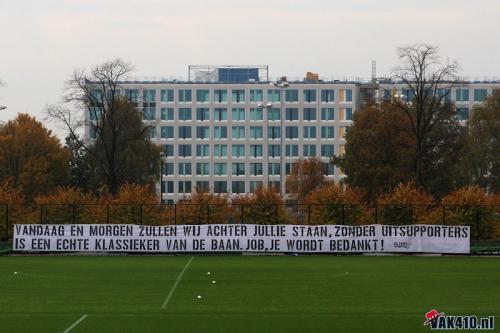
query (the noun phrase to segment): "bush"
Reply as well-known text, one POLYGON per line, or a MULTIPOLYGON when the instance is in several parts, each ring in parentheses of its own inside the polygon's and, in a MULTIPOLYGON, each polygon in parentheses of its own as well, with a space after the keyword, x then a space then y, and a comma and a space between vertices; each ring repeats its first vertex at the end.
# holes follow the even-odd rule
POLYGON ((229 222, 230 210, 227 203, 228 203, 227 196, 204 191, 195 191, 188 197, 178 202, 175 208, 177 223, 182 224, 202 224, 227 223, 229 222))
POLYGON ((274 224, 283 223, 287 221, 286 213, 282 196, 277 189, 260 186, 252 193, 239 196, 232 200, 231 204, 233 220, 236 222, 241 222, 253 224, 274 224))

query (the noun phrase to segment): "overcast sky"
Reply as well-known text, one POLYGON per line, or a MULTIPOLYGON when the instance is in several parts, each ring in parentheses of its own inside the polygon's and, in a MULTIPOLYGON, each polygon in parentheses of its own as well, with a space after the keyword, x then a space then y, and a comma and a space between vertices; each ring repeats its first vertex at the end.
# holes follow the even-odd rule
POLYGON ((20 111, 42 118, 45 104, 59 102, 63 84, 74 69, 87 67, 119 56, 135 65, 137 76, 187 76, 187 65, 192 64, 269 64, 271 76, 302 77, 307 70, 328 77, 371 77, 371 59, 376 60, 379 77, 385 75, 397 64, 396 51, 397 46, 419 43, 428 43, 439 47, 441 56, 457 59, 461 66, 461 74, 467 76, 500 76, 500 0, 421 0, 415 1, 387 0, 110 0, 0 0, 0 77, 7 86, 0 88, 0 105, 7 105, 7 109, 0 112, 0 121, 11 119, 20 111))

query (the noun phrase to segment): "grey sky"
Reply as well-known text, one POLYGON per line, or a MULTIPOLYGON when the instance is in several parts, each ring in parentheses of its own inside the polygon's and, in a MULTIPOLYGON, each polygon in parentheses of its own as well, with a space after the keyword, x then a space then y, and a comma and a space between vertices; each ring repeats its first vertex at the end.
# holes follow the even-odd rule
POLYGON ((0 0, 0 78, 8 85, 0 89, 0 104, 9 108, 0 112, 0 121, 11 119, 19 112, 26 112, 41 118, 45 104, 59 101, 64 80, 77 68, 87 67, 115 57, 120 57, 134 64, 137 76, 187 76, 187 64, 269 64, 271 76, 302 77, 307 70, 329 77, 371 77, 371 59, 377 60, 378 75, 386 75, 397 62, 395 47, 421 42, 439 46, 441 56, 457 59, 461 65, 461 74, 467 76, 500 76, 500 0, 421 0, 417 1, 385 0, 250 0, 0 0))

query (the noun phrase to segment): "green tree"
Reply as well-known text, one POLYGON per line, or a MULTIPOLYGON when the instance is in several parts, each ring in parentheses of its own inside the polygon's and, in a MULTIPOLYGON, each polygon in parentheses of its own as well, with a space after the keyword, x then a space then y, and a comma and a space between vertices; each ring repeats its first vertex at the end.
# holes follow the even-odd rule
POLYGON ((415 140, 406 117, 398 108, 389 103, 382 103, 379 107, 369 105, 354 114, 353 123, 346 134, 345 154, 341 156, 333 156, 331 162, 340 168, 348 176, 345 180, 351 187, 363 189, 372 201, 378 194, 386 192, 401 182, 405 183, 413 179, 413 172, 414 158, 413 149, 415 140))
POLYGON ((67 150, 63 148, 56 136, 33 117, 26 114, 19 114, 16 118, 0 126, 0 182, 8 181, 13 187, 19 188, 23 197, 30 203, 38 195, 50 193, 59 186, 66 184, 68 178, 70 154, 67 150))
POLYGON ((467 172, 472 184, 485 188, 489 191, 495 193, 500 193, 500 92, 499 92, 488 98, 486 102, 474 108, 470 119, 468 123, 468 129, 466 155, 467 172))
POLYGON ((87 164, 91 170, 89 185, 94 191, 107 190, 113 195, 117 194, 120 186, 126 183, 134 183, 140 185, 152 184, 159 178, 160 150, 149 139, 150 128, 142 122, 142 115, 136 100, 130 100, 125 97, 120 82, 125 81, 133 66, 118 59, 93 67, 90 71, 76 71, 68 82, 63 104, 49 106, 47 110, 49 118, 58 122, 68 131, 75 150, 83 149, 87 163, 79 164, 74 161, 74 165, 80 165, 83 169, 76 172, 85 175, 87 164), (79 135, 83 130, 87 134, 82 140, 79 135))

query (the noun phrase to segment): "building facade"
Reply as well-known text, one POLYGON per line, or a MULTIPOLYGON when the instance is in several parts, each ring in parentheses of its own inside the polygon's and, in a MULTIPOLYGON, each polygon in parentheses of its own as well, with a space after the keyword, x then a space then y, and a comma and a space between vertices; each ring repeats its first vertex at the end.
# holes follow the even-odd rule
MULTIPOLYGON (((300 158, 317 157, 324 163, 325 177, 337 181, 344 176, 339 169, 328 163, 331 156, 343 154, 345 143, 344 135, 352 123, 353 114, 366 102, 367 96, 386 98, 396 95, 412 100, 409 91, 402 85, 388 81, 379 83, 374 94, 366 93, 372 88, 359 82, 341 81, 323 81, 307 79, 293 82, 284 80, 273 83, 256 68, 223 68, 212 67, 209 71, 190 77, 190 81, 128 81, 120 83, 120 90, 142 110, 144 122, 150 126, 151 140, 162 148, 161 184, 157 187, 162 194, 162 202, 173 203, 189 195, 196 189, 234 195, 252 192, 258 185, 274 186, 285 194, 285 183, 294 163, 300 158)), ((460 120, 467 120, 472 108, 500 88, 500 82, 467 82, 448 91, 447 98, 456 103, 460 120)))

